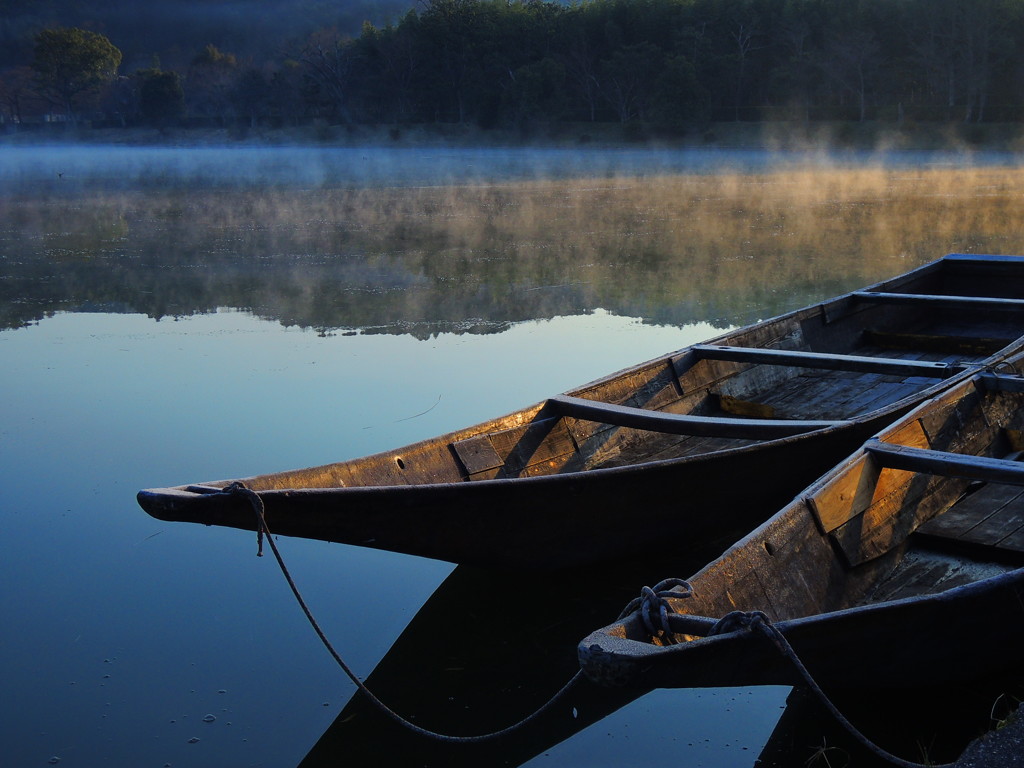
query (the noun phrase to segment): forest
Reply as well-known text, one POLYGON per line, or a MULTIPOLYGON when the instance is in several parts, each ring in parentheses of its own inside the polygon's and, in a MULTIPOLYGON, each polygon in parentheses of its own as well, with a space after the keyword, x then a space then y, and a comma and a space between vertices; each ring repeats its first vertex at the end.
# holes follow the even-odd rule
POLYGON ((656 128, 671 135, 715 122, 816 121, 982 124, 1024 121, 1024 63, 1016 52, 1024 48, 1024 0, 583 0, 570 4, 531 0, 422 0, 413 7, 345 6, 307 0, 293 5, 248 3, 194 2, 166 4, 145 17, 130 4, 111 4, 104 22, 54 13, 18 14, 12 1, 0 4, 0 37, 6 44, 0 72, 0 116, 9 127, 45 120, 123 126, 146 125, 282 126, 310 124, 394 126, 438 124, 529 130, 560 124, 612 123, 656 128), (353 12, 369 15, 357 27, 353 12))

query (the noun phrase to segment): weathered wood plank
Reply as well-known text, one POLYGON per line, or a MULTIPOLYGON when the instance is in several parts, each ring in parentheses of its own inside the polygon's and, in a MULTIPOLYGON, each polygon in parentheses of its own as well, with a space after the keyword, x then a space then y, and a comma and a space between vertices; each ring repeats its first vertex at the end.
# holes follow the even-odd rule
POLYGON ((1013 533, 1007 536, 997 544, 997 548, 1001 550, 1024 554, 1024 526, 1013 533))
POLYGON ((452 448, 470 476, 490 469, 496 469, 504 463, 504 458, 499 455, 491 442, 489 435, 485 434, 469 438, 452 444, 452 448))
MULTIPOLYGON (((479 435, 452 443, 451 447, 462 463, 471 479, 517 476, 530 466, 559 460, 576 452, 576 445, 560 419, 548 418, 510 429, 479 435)), ((547 473, 555 471, 552 466, 547 473)))
POLYGON ((933 474, 943 476, 1024 485, 1024 466, 1020 462, 916 448, 904 445, 895 445, 877 440, 872 440, 865 444, 865 450, 885 467, 913 472, 933 474))
POLYGON ((979 377, 988 391, 999 391, 1011 393, 1024 393, 1024 377, 1017 375, 1006 375, 996 372, 982 372, 979 377))
POLYGON ((917 304, 930 306, 938 308, 954 308, 996 310, 1019 310, 1024 309, 1024 299, 957 295, 894 293, 877 291, 857 291, 852 294, 859 301, 878 303, 901 304, 917 304))
POLYGON ((598 402, 567 396, 549 397, 548 404, 563 415, 592 420, 624 427, 679 434, 726 437, 748 437, 758 439, 772 439, 840 425, 839 421, 805 420, 770 420, 688 415, 662 412, 598 402))
POLYGON ((1019 496, 1001 507, 962 534, 962 540, 988 546, 995 546, 1024 526, 1024 504, 1019 496))
POLYGON ((945 511, 959 498, 969 481, 962 479, 919 474, 911 474, 907 481, 892 494, 869 507, 864 513, 834 530, 831 535, 851 568, 877 558, 903 545, 910 534, 926 521, 945 511))
POLYGON ((937 378, 945 378, 957 371, 957 367, 939 363, 907 360, 900 358, 879 358, 854 355, 823 353, 794 350, 788 350, 709 345, 702 344, 693 346, 693 351, 702 358, 747 363, 817 368, 846 371, 883 373, 899 375, 933 376, 937 378))
MULTIPOLYGON (((664 358, 610 381, 602 381, 594 385, 571 391, 569 395, 595 401, 614 403, 626 406, 658 410, 671 408, 675 410, 688 411, 699 405, 699 400, 681 398, 681 391, 674 367, 668 358, 664 358)), ((613 428, 609 425, 590 421, 577 421, 569 425, 570 431, 580 445, 613 428)))
MULTIPOLYGON (((884 470, 881 464, 872 455, 865 453, 854 460, 849 470, 831 484, 811 490, 808 501, 823 532, 831 532, 874 507, 884 506, 891 511, 897 509, 906 487, 912 478, 914 473, 889 469, 884 470)), ((924 447, 928 445, 927 437, 917 420, 909 423, 907 428, 901 431, 900 438, 903 442, 924 447)))
POLYGON ((995 513, 1006 504, 1021 495, 1024 491, 1017 487, 997 484, 991 484, 982 487, 960 500, 950 509, 921 526, 919 530, 924 535, 952 540, 959 540, 970 530, 995 513))
POLYGON ((747 400, 724 394, 718 394, 717 399, 719 408, 724 412, 734 416, 762 419, 777 419, 776 409, 770 404, 747 400))
POLYGON ((858 382, 853 382, 836 392, 835 413, 840 415, 847 414, 853 416, 869 412, 896 402, 923 389, 921 385, 887 382, 878 381, 874 385, 858 382))

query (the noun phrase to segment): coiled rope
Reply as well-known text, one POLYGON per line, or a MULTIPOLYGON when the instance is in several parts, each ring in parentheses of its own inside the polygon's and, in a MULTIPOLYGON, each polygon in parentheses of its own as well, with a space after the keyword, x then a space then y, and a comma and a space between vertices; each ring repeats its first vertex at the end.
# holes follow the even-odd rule
POLYGON ((511 734, 537 719, 567 695, 582 680, 583 672, 579 671, 557 692, 539 708, 523 719, 505 728, 485 734, 466 736, 457 736, 439 733, 422 727, 406 719, 382 702, 356 675, 342 658, 320 626, 297 587, 286 565, 266 524, 264 503, 260 494, 239 482, 234 482, 224 488, 223 493, 243 497, 249 501, 257 518, 258 556, 262 557, 265 537, 293 594, 309 622, 324 646, 347 676, 366 697, 384 714, 400 725, 424 737, 447 743, 477 743, 489 741, 511 734))
MULTIPOLYGON (((709 637, 737 631, 750 631, 768 639, 773 645, 795 668, 808 687, 836 720, 857 742, 878 757, 900 768, 951 768, 954 764, 919 763, 906 760, 886 751, 868 738, 847 719, 825 693, 799 658, 789 641, 763 611, 733 611, 718 620, 708 633, 709 637)), ((675 612, 666 597, 683 598, 692 596, 692 589, 686 581, 669 579, 660 583, 652 589, 644 587, 640 597, 629 604, 641 612, 641 618, 647 628, 653 627, 655 617, 661 629, 663 642, 670 645, 674 640, 664 638, 671 635, 667 614, 675 612), (663 590, 662 586, 670 582, 681 582, 683 589, 678 591, 663 590)), ((656 636, 659 632, 651 631, 656 636)))
POLYGON ((639 612, 645 627, 652 636, 661 638, 666 645, 676 644, 677 641, 669 623, 668 614, 675 612, 666 598, 671 597, 680 599, 690 597, 693 593, 691 585, 683 579, 671 578, 657 583, 653 588, 646 586, 642 587, 640 596, 633 599, 623 610, 616 621, 621 620, 634 611, 639 612))

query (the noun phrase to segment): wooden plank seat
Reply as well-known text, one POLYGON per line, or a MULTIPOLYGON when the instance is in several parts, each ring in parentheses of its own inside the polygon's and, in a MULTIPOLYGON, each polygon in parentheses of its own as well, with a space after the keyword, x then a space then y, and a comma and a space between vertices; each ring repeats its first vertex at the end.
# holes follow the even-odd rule
POLYGON ((1024 299, 936 294, 921 294, 875 291, 855 291, 850 295, 857 300, 875 303, 900 304, 922 304, 929 305, 939 308, 955 308, 987 310, 1003 309, 1014 310, 1024 309, 1024 299))
POLYGON ((1015 485, 1024 485, 1024 464, 1014 459, 1001 459, 953 453, 886 443, 878 440, 870 440, 865 445, 865 451, 886 468, 944 476, 1015 485))
POLYGON ((986 371, 979 374, 978 377, 983 383, 986 389, 990 391, 998 391, 1012 393, 1024 393, 1024 377, 1013 375, 1002 375, 997 372, 986 371))
POLYGON ((895 375, 946 378, 962 369, 961 365, 941 362, 814 352, 763 348, 755 348, 698 344, 691 348, 697 358, 736 362, 825 369, 832 370, 895 375))
POLYGON ((560 415, 623 427, 683 435, 710 437, 725 437, 743 439, 774 439, 826 428, 844 426, 847 421, 816 420, 757 419, 677 414, 620 405, 561 395, 547 399, 548 407, 560 415))

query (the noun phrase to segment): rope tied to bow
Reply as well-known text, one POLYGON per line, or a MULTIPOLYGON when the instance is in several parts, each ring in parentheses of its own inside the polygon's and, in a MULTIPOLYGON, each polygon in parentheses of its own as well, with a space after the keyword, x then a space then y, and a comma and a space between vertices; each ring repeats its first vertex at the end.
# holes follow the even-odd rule
POLYGON ((255 491, 249 488, 243 483, 239 481, 235 481, 226 486, 222 492, 227 494, 243 496, 249 500, 256 514, 257 521, 256 526, 258 548, 257 557, 263 557, 263 549, 264 535, 267 531, 265 517, 265 507, 261 496, 255 491))
POLYGON ((237 480, 223 488, 223 493, 244 498, 250 503, 256 517, 256 528, 258 543, 258 557, 263 555, 263 542, 265 538, 297 602, 324 646, 345 674, 378 710, 406 729, 425 737, 445 743, 477 743, 489 741, 511 734, 536 720, 560 701, 584 679, 582 670, 577 671, 564 686, 536 710, 521 720, 507 727, 490 733, 467 736, 456 736, 438 733, 422 727, 406 719, 385 704, 357 676, 339 654, 316 620, 294 581, 267 526, 265 515, 265 505, 261 495, 237 480))
POLYGON ((659 637, 665 645, 671 645, 677 642, 669 623, 668 615, 676 612, 667 598, 683 599, 691 597, 693 593, 691 585, 683 579, 669 578, 657 583, 654 587, 643 586, 639 597, 633 599, 623 610, 619 617, 619 621, 630 613, 638 612, 646 628, 652 637, 659 637))

